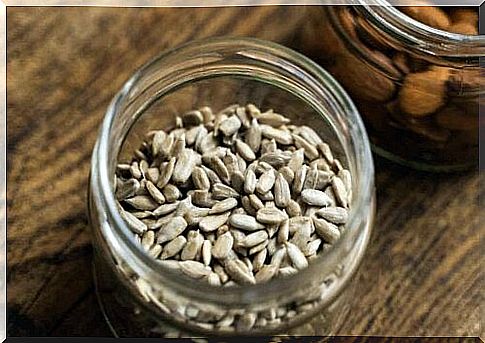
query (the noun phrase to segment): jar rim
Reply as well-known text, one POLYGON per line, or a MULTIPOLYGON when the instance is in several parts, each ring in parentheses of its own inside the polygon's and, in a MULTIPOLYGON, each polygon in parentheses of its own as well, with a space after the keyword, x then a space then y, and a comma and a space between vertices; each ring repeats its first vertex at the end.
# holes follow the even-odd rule
MULTIPOLYGON (((221 288, 178 274, 158 263, 137 245, 130 230, 118 211, 115 197, 111 185, 112 175, 109 175, 109 142, 110 132, 121 105, 127 98, 131 90, 152 65, 170 56, 203 49, 213 51, 222 46, 238 50, 246 48, 265 52, 274 58, 283 59, 306 74, 301 77, 310 77, 332 88, 332 94, 351 119, 349 127, 353 138, 359 140, 359 153, 355 158, 359 175, 353 176, 359 180, 354 193, 353 205, 349 214, 348 227, 357 227, 367 213, 373 213, 374 185, 374 167, 368 138, 361 118, 355 106, 347 94, 332 76, 308 58, 290 49, 275 43, 252 38, 232 37, 219 37, 193 41, 166 51, 143 66, 127 81, 108 107, 93 154, 91 172, 92 178, 100 192, 100 199, 107 215, 114 224, 114 230, 133 255, 140 261, 152 276, 169 275, 168 280, 173 282, 179 292, 193 298, 237 304, 242 299, 250 299, 255 302, 272 297, 279 293, 301 288, 301 281, 309 278, 330 261, 338 261, 344 245, 350 238, 349 230, 346 231, 332 248, 322 254, 305 269, 290 277, 272 279, 266 283, 237 287, 221 288)), ((368 224, 362 250, 358 256, 360 261, 366 248, 371 228, 368 224)), ((322 87, 319 82, 316 86, 322 87)))
POLYGON ((394 6, 387 0, 373 0, 371 5, 368 0, 355 0, 357 9, 369 19, 375 25, 394 37, 407 44, 414 49, 423 53, 441 58, 450 59, 460 59, 460 62, 467 64, 470 57, 482 57, 485 53, 485 35, 468 35, 450 32, 432 27, 412 18, 394 6))

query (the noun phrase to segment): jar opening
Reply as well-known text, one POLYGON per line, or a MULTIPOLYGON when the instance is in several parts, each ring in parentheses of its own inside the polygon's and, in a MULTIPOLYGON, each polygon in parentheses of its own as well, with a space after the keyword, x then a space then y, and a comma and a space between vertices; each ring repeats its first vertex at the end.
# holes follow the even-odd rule
MULTIPOLYGON (((333 119, 333 125, 347 130, 351 141, 344 144, 353 148, 346 148, 348 163, 354 176, 355 192, 352 208, 347 225, 352 228, 362 227, 363 218, 373 211, 372 200, 374 191, 373 178, 374 172, 372 158, 366 132, 357 110, 345 92, 330 75, 304 56, 276 44, 253 39, 229 38, 220 38, 190 43, 165 53, 140 69, 125 85, 109 106, 93 155, 91 179, 100 191, 101 208, 106 209, 106 219, 111 233, 120 239, 118 244, 127 249, 126 257, 132 259, 136 267, 136 272, 148 274, 163 283, 172 285, 181 294, 196 298, 233 304, 257 302, 293 291, 300 290, 304 282, 323 269, 338 264, 340 255, 345 254, 358 232, 347 230, 333 248, 312 262, 308 268, 291 277, 272 280, 267 283, 248 286, 222 289, 178 274, 159 264, 136 244, 129 229, 118 212, 112 186, 113 172, 118 156, 119 147, 112 147, 113 135, 119 135, 117 142, 123 141, 129 130, 125 127, 124 133, 113 133, 121 114, 136 103, 136 98, 142 96, 148 87, 157 87, 160 97, 188 82, 217 75, 239 74, 248 77, 248 72, 256 66, 247 61, 256 62, 260 69, 253 78, 260 81, 266 77, 268 82, 278 87, 287 87, 286 91, 293 92, 298 91, 293 87, 300 86, 305 90, 301 94, 317 113, 323 115, 327 112, 320 97, 328 97, 339 111, 333 119), (241 60, 246 67, 237 66, 234 58, 241 60), (149 83, 147 87, 141 86, 141 81, 149 83), (156 69, 157 75, 151 75, 156 69)), ((370 232, 369 224, 364 229, 366 234, 360 237, 360 249, 357 263, 361 260, 370 232)), ((132 125, 141 113, 139 108, 132 108, 131 123, 121 124, 127 126, 132 125)))

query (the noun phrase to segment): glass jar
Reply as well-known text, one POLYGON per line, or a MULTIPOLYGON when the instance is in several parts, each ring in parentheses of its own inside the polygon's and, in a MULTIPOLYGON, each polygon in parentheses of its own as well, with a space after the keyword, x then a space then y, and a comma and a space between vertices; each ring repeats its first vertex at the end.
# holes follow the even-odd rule
POLYGON ((479 125, 483 125, 479 112, 479 105, 483 106, 484 82, 483 68, 479 67, 479 57, 485 55, 485 36, 464 35, 438 30, 413 19, 384 0, 376 0, 371 2, 380 6, 370 6, 366 0, 354 0, 360 6, 328 6, 312 10, 302 36, 300 49, 327 69, 343 86, 355 102, 364 120, 374 151, 380 155, 399 163, 418 169, 430 171, 455 171, 471 168, 478 164, 478 141, 479 125))
POLYGON ((374 216, 374 169, 367 136, 359 115, 351 101, 339 85, 322 69, 302 55, 273 43, 249 39, 220 38, 192 43, 167 52, 140 69, 124 86, 109 106, 93 152, 89 191, 89 212, 93 234, 95 279, 101 306, 115 335, 135 337, 166 336, 257 335, 286 333, 312 335, 326 335, 334 332, 349 308, 353 290, 352 282, 367 246, 374 216), (113 191, 113 179, 117 161, 137 148, 148 130, 167 127, 179 113, 206 105, 218 108, 234 103, 248 102, 286 114, 294 123, 311 125, 331 146, 335 155, 352 174, 353 197, 348 223, 339 241, 313 261, 308 268, 290 277, 272 280, 266 283, 242 287, 215 287, 179 274, 149 257, 138 243, 118 212, 113 191), (248 313, 258 317, 257 324, 250 330, 245 330, 244 321, 248 313), (215 326, 222 318, 227 325, 215 326))

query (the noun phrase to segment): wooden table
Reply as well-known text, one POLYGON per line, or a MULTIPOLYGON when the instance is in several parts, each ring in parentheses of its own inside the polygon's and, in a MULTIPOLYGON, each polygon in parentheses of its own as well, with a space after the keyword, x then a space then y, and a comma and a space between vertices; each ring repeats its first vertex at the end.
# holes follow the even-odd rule
MULTIPOLYGON (((15 336, 111 336, 96 302, 92 281, 90 233, 87 226, 86 207, 87 179, 92 149, 100 123, 110 100, 126 79, 141 65, 163 50, 195 38, 227 34, 253 36, 293 45, 308 8, 288 7, 187 9, 83 8, 9 8, 7 12, 8 26, 7 96, 8 122, 8 279, 8 334, 15 336)), ((430 175, 404 169, 377 159, 378 214, 372 241, 364 262, 356 296, 359 300, 341 329, 339 334, 394 335, 479 335, 479 304, 483 302, 479 264, 480 254, 479 234, 483 229, 478 216, 479 177, 477 172, 455 175, 430 175)))

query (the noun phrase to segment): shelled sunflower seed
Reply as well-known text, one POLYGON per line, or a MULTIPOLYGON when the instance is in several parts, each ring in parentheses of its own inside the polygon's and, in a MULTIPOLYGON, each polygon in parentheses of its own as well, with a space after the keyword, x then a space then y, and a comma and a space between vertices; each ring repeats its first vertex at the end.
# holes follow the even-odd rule
MULTIPOLYGON (((310 127, 292 125, 287 117, 272 110, 262 111, 252 104, 244 106, 232 105, 217 113, 206 107, 187 112, 180 116, 172 129, 151 131, 129 163, 120 163, 116 169, 116 196, 122 216, 147 254, 165 263, 180 264, 176 269, 184 274, 216 286, 242 285, 266 282, 274 278, 292 275, 305 268, 324 249, 338 240, 347 221, 352 192, 350 173, 333 154, 329 145, 310 127)), ((234 325, 244 328, 256 325, 252 315, 247 315, 234 325)))

